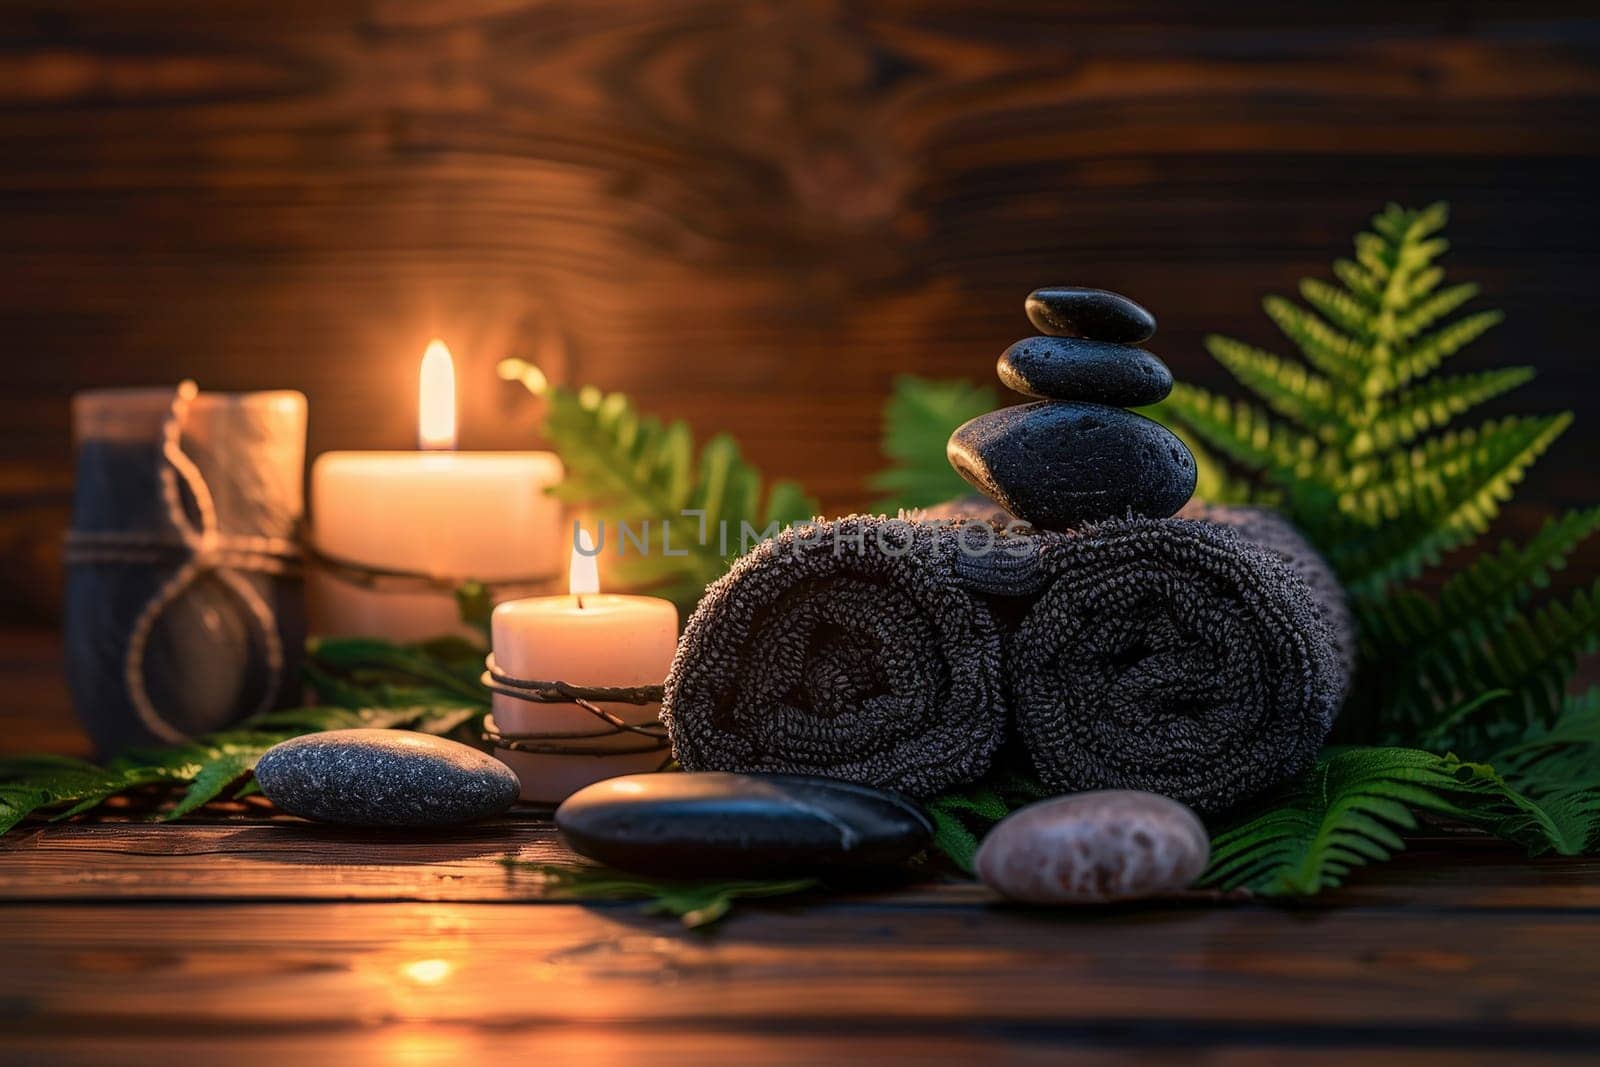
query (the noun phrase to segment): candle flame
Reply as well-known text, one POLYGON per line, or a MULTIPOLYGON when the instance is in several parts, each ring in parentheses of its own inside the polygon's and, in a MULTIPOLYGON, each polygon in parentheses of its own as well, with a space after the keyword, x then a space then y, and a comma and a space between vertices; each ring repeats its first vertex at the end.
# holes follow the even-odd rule
POLYGON ((422 450, 454 450, 457 442, 456 417, 456 387, 453 361, 449 350, 442 340, 435 338, 429 344, 423 357, 420 378, 418 440, 422 450))
POLYGON ((587 530, 580 528, 576 532, 569 572, 569 592, 578 598, 585 594, 597 594, 600 588, 598 575, 597 556, 593 540, 587 530))

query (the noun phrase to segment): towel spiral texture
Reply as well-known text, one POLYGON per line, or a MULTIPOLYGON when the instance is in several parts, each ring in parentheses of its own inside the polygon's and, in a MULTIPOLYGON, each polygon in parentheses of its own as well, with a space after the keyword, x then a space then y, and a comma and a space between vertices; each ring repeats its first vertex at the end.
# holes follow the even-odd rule
POLYGON ((1038 557, 1047 581, 1006 642, 1006 676, 1018 730, 1044 782, 1062 792, 1108 788, 1142 789, 1175 798, 1206 814, 1222 811, 1307 767, 1325 740, 1349 680, 1325 609, 1280 552, 1256 544, 1225 524, 1182 519, 1106 522, 1067 534, 1048 534, 1038 557))
POLYGON ((958 530, 949 524, 854 516, 783 533, 752 550, 710 588, 689 622, 666 684, 662 712, 679 762, 685 769, 820 774, 922 797, 983 776, 1006 733, 999 630, 984 601, 967 590, 958 572, 958 530))

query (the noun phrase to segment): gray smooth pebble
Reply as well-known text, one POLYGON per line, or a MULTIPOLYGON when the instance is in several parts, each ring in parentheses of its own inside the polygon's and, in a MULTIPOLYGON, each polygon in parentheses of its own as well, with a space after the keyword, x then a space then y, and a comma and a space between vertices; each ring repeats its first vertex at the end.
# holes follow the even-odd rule
POLYGON ((347 729, 308 734, 285 741, 266 751, 255 768, 256 781, 269 800, 287 812, 311 820, 350 825, 390 827, 434 827, 466 822, 502 812, 517 800, 521 788, 516 773, 496 759, 468 745, 427 734, 391 729, 347 729))

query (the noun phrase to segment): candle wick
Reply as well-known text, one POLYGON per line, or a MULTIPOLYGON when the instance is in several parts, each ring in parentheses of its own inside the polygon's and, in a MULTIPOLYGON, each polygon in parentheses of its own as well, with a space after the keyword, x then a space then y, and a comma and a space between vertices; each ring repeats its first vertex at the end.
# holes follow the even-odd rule
POLYGON ((578 608, 581 611, 584 607, 583 594, 575 594, 578 608))

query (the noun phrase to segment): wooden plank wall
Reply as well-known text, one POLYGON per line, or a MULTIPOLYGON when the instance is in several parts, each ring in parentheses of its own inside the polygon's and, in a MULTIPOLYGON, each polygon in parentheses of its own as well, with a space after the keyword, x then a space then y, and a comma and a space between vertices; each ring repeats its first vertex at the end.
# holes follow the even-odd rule
POLYGON ((1079 281, 1124 290, 1151 305, 1164 323, 1154 348, 1192 381, 1218 381, 1198 342, 1211 329, 1271 343, 1257 298, 1321 267, 1383 200, 1454 202, 1455 268, 1481 282, 1511 320, 1462 363, 1537 362, 1544 372, 1507 410, 1578 409, 1581 421, 1524 490, 1532 506, 1591 501, 1600 421, 1588 364, 1600 229, 1600 23, 1583 4, 1344 2, 1303 21, 1303 5, 1115 0, 733 2, 709 0, 6 0, 0 18, 0 615, 49 615, 56 603, 54 553, 70 486, 68 395, 79 386, 198 380, 211 388, 301 387, 313 400, 312 449, 409 446, 415 361, 433 333, 453 344, 461 366, 464 448, 515 447, 531 441, 534 408, 491 370, 508 353, 539 360, 561 379, 630 390, 647 409, 734 433, 769 471, 800 478, 835 509, 863 501, 862 477, 875 467, 879 405, 897 371, 987 378, 998 350, 1025 332, 1020 297, 1037 283, 1079 281))

